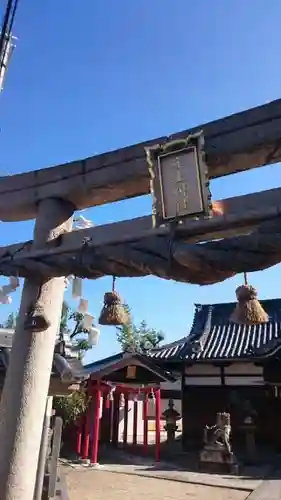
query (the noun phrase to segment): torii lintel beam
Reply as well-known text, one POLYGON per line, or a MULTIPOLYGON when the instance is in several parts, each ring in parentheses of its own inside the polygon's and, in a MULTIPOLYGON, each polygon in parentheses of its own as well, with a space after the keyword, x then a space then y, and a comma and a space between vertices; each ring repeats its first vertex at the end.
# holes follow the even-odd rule
MULTIPOLYGON (((7 246, 0 248, 0 275, 18 275, 24 277, 28 277, 30 273, 39 277, 42 270, 40 259, 48 256, 52 257, 59 256, 66 261, 66 257, 70 255, 77 256, 87 240, 92 248, 102 248, 108 245, 123 245, 124 249, 128 243, 138 240, 161 236, 169 237, 170 231, 169 227, 153 228, 151 215, 140 218, 74 231, 61 236, 60 240, 54 240, 46 245, 44 249, 33 249, 32 240, 7 246)), ((275 223, 276 219, 280 220, 281 208, 281 187, 276 189, 235 197, 214 202, 220 213, 210 219, 188 220, 181 226, 177 227, 176 239, 190 243, 195 243, 232 237, 251 233, 261 224, 268 221, 275 223)), ((72 275, 74 262, 71 260, 71 268, 67 269, 62 268, 60 260, 60 272, 72 275)), ((50 268, 44 270, 50 273, 50 268)), ((53 275, 57 275, 57 269, 53 275)))
POLYGON ((184 137, 198 130, 203 130, 205 139, 205 149, 210 178, 214 178, 277 162, 281 160, 280 132, 281 128, 281 98, 264 105, 223 118, 189 130, 174 134, 168 138, 162 137, 143 143, 66 164, 25 173, 17 175, 0 178, 0 221, 16 221, 32 219, 36 217, 38 202, 46 198, 57 197, 71 201, 77 209, 81 209, 142 195, 149 194, 149 177, 144 148, 153 144, 162 143, 168 139, 174 139, 184 137))

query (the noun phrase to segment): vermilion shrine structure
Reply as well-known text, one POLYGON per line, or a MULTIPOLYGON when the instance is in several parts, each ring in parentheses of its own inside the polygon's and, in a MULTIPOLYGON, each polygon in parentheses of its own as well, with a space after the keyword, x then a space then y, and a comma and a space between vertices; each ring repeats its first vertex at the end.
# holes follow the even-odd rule
POLYGON ((155 397, 155 461, 160 461, 160 421, 161 417, 160 400, 160 383, 175 380, 168 372, 158 367, 147 357, 139 354, 121 353, 87 365, 86 369, 90 376, 87 386, 87 394, 89 402, 86 413, 79 421, 76 451, 83 459, 90 459, 93 464, 98 463, 99 442, 112 445, 118 448, 119 430, 119 416, 121 404, 124 409, 124 427, 122 435, 123 446, 125 449, 128 441, 128 428, 129 398, 133 398, 133 429, 132 444, 137 446, 137 431, 139 404, 140 397, 143 402, 143 441, 142 445, 144 456, 148 451, 148 397, 155 397))
POLYGON ((167 137, 161 137, 148 142, 67 164, 8 177, 2 177, 0 181, 0 218, 3 222, 35 219, 34 240, 0 248, 0 275, 26 277, 10 362, 1 398, 0 441, 0 489, 7 498, 30 500, 33 495, 42 426, 52 364, 55 340, 64 292, 64 276, 73 275, 94 279, 107 275, 134 277, 149 275, 202 285, 222 281, 238 273, 264 269, 281 262, 280 202, 281 188, 217 201, 211 199, 208 184, 212 179, 277 162, 281 160, 281 99, 262 106, 243 112, 167 137), (152 216, 71 232, 73 213, 77 210, 152 193, 153 211, 152 216))

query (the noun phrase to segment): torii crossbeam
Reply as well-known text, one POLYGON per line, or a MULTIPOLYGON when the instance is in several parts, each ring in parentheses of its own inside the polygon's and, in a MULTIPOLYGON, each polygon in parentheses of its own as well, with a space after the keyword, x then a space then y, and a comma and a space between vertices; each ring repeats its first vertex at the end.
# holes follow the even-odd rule
POLYGON ((0 248, 0 274, 24 276, 25 280, 19 317, 14 338, 11 359, 2 394, 0 410, 0 488, 3 498, 30 500, 33 495, 42 427, 56 335, 63 297, 65 275, 73 274, 95 278, 108 274, 124 276, 142 276, 148 274, 194 283, 208 284, 223 280, 237 272, 262 269, 281 261, 280 188, 213 203, 213 216, 209 218, 188 218, 171 230, 170 224, 155 227, 149 217, 71 232, 72 217, 75 210, 108 203, 150 193, 150 178, 145 148, 158 144, 162 145, 171 139, 185 138, 196 131, 202 131, 205 139, 205 157, 210 179, 278 162, 281 158, 281 99, 270 103, 187 131, 72 163, 18 175, 0 178, 0 221, 15 221, 36 219, 34 241, 0 248), (39 316, 45 319, 40 324, 35 318, 39 316))

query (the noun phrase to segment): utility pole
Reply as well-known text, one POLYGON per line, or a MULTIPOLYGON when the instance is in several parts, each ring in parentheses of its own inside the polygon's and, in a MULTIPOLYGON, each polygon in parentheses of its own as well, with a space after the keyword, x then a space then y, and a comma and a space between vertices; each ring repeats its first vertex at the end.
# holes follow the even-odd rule
MULTIPOLYGON (((65 286, 64 277, 48 279, 38 285, 34 280, 26 279, 24 284, 19 315, 14 336, 10 360, 2 394, 0 408, 0 484, 1 500, 33 500, 41 438, 52 365, 56 335, 58 330, 65 286)), ((34 248, 41 249, 50 241, 62 234, 71 230, 72 226, 72 217, 74 209, 70 203, 59 199, 46 199, 39 204, 34 233, 34 248)))
POLYGON ((0 70, 0 91, 3 91, 5 78, 10 60, 15 47, 15 45, 16 37, 10 36, 6 36, 5 38, 2 57, 1 61, 0 70))
POLYGON ((12 36, 12 30, 18 5, 18 0, 8 0, 5 10, 3 18, 3 23, 0 32, 0 91, 3 91, 4 81, 8 67, 13 51, 15 47, 15 43, 16 38, 12 36))

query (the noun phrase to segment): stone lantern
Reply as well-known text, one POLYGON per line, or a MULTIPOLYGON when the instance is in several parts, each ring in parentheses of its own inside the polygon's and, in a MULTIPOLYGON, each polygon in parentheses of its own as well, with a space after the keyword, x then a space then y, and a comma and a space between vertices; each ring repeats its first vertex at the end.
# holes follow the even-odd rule
POLYGON ((170 399, 168 404, 168 408, 164 411, 162 415, 166 421, 165 426, 164 428, 167 433, 167 443, 169 443, 174 442, 175 438, 175 434, 178 428, 177 423, 177 422, 181 417, 179 413, 174 407, 174 403, 173 399, 170 399))
POLYGON ((243 428, 245 435, 245 440, 247 457, 250 463, 254 463, 256 460, 256 441, 255 437, 256 431, 256 419, 257 415, 256 411, 252 407, 250 401, 245 401, 244 407, 243 424, 242 428, 243 428))

